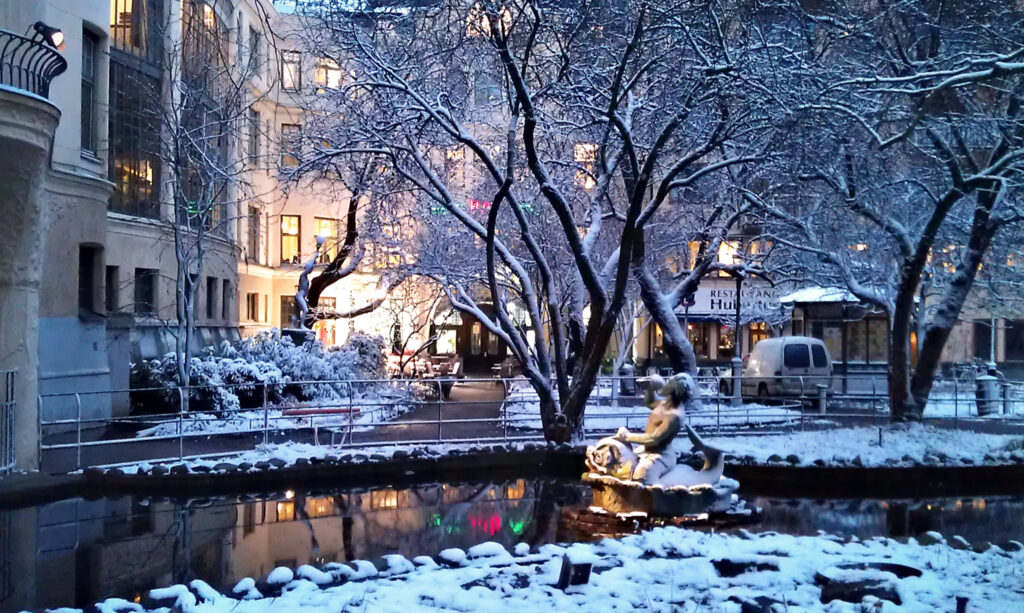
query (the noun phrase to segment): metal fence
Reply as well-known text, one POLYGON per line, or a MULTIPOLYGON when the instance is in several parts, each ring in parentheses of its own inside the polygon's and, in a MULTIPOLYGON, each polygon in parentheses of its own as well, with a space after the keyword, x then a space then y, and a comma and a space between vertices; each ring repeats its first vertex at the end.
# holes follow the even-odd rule
MULTIPOLYGON (((401 379, 291 382, 276 386, 244 385, 116 390, 40 395, 39 400, 40 456, 43 470, 58 472, 87 467, 237 455, 267 444, 322 445, 354 449, 378 445, 399 445, 406 448, 443 443, 491 444, 543 440, 538 397, 523 378, 488 378, 484 379, 401 379), (110 410, 96 412, 96 406, 129 395, 132 409, 114 416, 110 410)), ((702 409, 688 414, 687 421, 706 434, 754 435, 842 425, 881 425, 888 420, 884 381, 846 381, 846 394, 836 382, 800 376, 781 378, 767 395, 742 380, 738 387, 730 377, 701 377, 697 382, 702 394, 702 409)), ((584 435, 590 439, 613 433, 620 427, 643 430, 648 413, 635 377, 600 377, 590 398, 583 420, 584 435)), ((939 380, 926 418, 951 421, 953 427, 979 418, 973 387, 954 380, 939 380)), ((1024 413, 1024 383, 1012 382, 1003 385, 1005 417, 1024 413)))
POLYGON ((14 443, 15 395, 15 389, 14 385, 16 371, 9 370, 0 372, 0 381, 4 387, 0 395, 0 475, 13 470, 16 461, 14 443))

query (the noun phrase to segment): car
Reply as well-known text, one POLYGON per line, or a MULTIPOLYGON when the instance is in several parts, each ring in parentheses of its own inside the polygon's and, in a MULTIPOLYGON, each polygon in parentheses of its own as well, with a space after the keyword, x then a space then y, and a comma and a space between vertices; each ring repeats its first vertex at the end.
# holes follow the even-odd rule
POLYGON ((804 336, 787 336, 760 340, 754 347, 745 362, 740 392, 745 396, 755 396, 762 399, 774 397, 811 397, 817 394, 817 385, 823 385, 831 391, 832 383, 832 362, 827 348, 822 340, 804 336))

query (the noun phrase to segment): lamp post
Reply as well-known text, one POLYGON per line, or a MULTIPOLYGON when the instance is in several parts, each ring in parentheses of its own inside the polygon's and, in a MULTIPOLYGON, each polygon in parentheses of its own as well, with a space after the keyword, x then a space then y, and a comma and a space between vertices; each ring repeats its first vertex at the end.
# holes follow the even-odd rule
POLYGON ((743 345, 742 341, 741 324, 741 295, 743 276, 739 274, 735 274, 736 285, 735 296, 735 323, 734 332, 735 336, 734 349, 734 356, 731 361, 733 379, 732 384, 732 406, 738 406, 742 405, 741 390, 742 362, 742 349, 743 345))

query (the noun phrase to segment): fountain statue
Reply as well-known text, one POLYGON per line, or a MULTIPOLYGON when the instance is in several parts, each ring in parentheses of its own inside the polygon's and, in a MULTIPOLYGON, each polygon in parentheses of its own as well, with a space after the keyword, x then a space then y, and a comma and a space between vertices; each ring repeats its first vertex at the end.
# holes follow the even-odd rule
POLYGON ((687 415, 700 408, 700 394, 690 374, 678 374, 665 381, 658 377, 648 377, 644 403, 651 409, 644 433, 634 433, 623 427, 613 436, 602 439, 587 449, 586 458, 587 471, 582 478, 594 488, 595 505, 617 513, 638 511, 659 515, 681 515, 728 508, 738 485, 734 480, 723 478, 724 452, 705 443, 686 422, 687 415), (679 432, 684 429, 695 451, 703 456, 705 465, 699 470, 685 464, 677 463, 679 454, 673 444, 679 432))

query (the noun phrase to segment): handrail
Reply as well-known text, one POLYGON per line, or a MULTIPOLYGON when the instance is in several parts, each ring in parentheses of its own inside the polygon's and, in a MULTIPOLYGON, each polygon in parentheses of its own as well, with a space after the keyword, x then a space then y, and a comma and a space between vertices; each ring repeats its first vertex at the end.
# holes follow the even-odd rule
POLYGON ((55 49, 43 43, 0 28, 0 84, 22 89, 48 99, 51 80, 66 71, 68 64, 64 56, 55 49))

